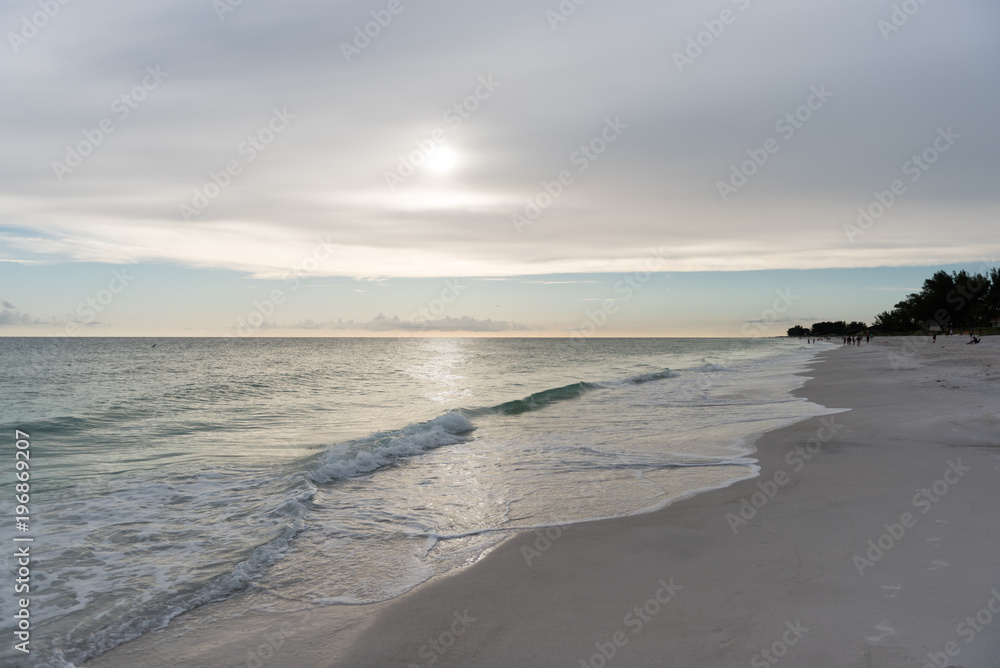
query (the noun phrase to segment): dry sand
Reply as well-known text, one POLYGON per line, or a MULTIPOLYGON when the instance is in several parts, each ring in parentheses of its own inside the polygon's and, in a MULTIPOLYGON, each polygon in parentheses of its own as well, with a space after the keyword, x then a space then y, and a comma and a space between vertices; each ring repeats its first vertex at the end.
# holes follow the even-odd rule
POLYGON ((826 406, 853 410, 808 420, 767 434, 757 442, 761 476, 675 503, 660 512, 551 530, 549 539, 533 533, 515 536, 473 566, 428 583, 399 598, 382 604, 224 619, 240 607, 240 596, 181 616, 165 629, 120 647, 89 663, 87 667, 230 666, 307 667, 318 666, 763 666, 996 667, 1000 661, 1000 339, 990 336, 974 347, 958 336, 929 339, 875 339, 871 344, 825 352, 799 394, 826 406))

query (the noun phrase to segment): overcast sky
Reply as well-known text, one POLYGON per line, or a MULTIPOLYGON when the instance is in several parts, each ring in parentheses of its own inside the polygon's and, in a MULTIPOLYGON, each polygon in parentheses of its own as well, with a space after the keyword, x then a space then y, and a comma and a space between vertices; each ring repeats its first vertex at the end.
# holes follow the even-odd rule
MULTIPOLYGON (((0 180, 0 334, 64 332, 74 321, 89 334, 211 334, 234 330, 256 310, 249 333, 378 333, 415 329, 425 332, 565 332, 608 298, 618 301, 597 333, 738 334, 788 286, 800 288, 799 316, 825 316, 827 270, 855 269, 836 276, 890 306, 939 266, 991 266, 998 249, 1000 119, 1000 4, 986 0, 925 3, 898 0, 657 2, 634 0, 459 2, 420 0, 322 2, 258 0, 101 1, 13 0, 1 8, 0 180), (670 289, 694 280, 692 271, 716 286, 679 318, 668 318, 670 289), (724 316, 712 311, 742 304, 750 313, 724 316), (272 313, 263 300, 281 290, 272 313), (444 280, 468 277, 459 290, 444 280)), ((872 318, 873 299, 855 304, 856 318, 872 318)), ((853 320, 848 301, 828 308, 853 320)))

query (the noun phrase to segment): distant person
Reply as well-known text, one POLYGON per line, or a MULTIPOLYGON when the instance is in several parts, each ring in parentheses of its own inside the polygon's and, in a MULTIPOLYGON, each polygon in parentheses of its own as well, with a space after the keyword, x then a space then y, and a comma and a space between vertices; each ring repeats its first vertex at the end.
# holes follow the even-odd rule
POLYGON ((966 344, 969 345, 976 344, 980 343, 981 339, 977 337, 973 336, 972 336, 971 340, 966 344))

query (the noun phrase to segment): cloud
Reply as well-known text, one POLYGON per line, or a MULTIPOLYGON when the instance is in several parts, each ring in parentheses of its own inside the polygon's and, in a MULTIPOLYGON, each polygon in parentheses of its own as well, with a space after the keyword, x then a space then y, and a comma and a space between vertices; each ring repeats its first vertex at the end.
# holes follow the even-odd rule
MULTIPOLYGON (((342 50, 373 17, 365 3, 239 3, 221 22, 209 3, 92 0, 86 13, 66 7, 4 63, 4 80, 23 102, 0 109, 0 262, 169 262, 246 272, 267 279, 305 266, 312 276, 384 277, 491 276, 629 272, 641 265, 650 246, 668 245, 666 271, 885 266, 962 262, 999 249, 993 229, 1000 210, 998 176, 1000 93, 993 70, 998 54, 996 0, 925 4, 899 31, 885 37, 877 26, 892 15, 888 4, 859 0, 805 6, 800 0, 722 3, 737 16, 683 72, 674 60, 719 14, 713 3, 667 3, 648 0, 585 3, 554 28, 545 15, 559 3, 516 0, 500 3, 409 3, 348 63, 342 50), (385 179, 439 130, 458 161, 450 173, 419 167, 392 191, 385 179), (842 229, 899 178, 907 192, 852 245, 842 229), (962 137, 912 183, 902 165, 932 145, 942 125, 962 137), (781 145, 725 203, 716 187, 760 151, 769 137, 781 145), (834 95, 787 138, 775 124, 804 107, 814 86, 826 86, 834 95), (149 80, 147 67, 169 73, 132 106, 113 104, 149 80), (530 201, 540 214, 518 232, 510 217, 530 201), (603 140, 609 118, 628 126, 612 143, 603 140), (276 108, 293 117, 279 133, 268 129, 276 108), (269 138, 249 159, 247 138, 269 138), (321 258, 313 255, 319 237, 331 239, 321 258), (180 205, 198 206, 197 214, 182 220, 180 205), (499 83, 486 97, 482 77, 499 83), (53 163, 78 165, 58 175, 53 163), (106 118, 114 133, 97 134, 106 118), (573 182, 558 185, 564 170, 573 182)), ((0 23, 17 28, 34 3, 4 3, 0 23)))
POLYGON ((57 323, 54 318, 46 321, 35 317, 27 313, 21 312, 15 305, 8 301, 2 301, 0 304, 4 308, 0 313, 0 326, 7 325, 27 325, 50 324, 57 323))
POLYGON ((397 314, 390 317, 380 314, 368 321, 341 320, 335 321, 318 321, 307 320, 293 324, 264 323, 262 329, 301 330, 327 330, 393 332, 484 332, 526 331, 532 328, 520 323, 494 320, 490 319, 481 320, 469 316, 424 320, 401 320, 397 314))

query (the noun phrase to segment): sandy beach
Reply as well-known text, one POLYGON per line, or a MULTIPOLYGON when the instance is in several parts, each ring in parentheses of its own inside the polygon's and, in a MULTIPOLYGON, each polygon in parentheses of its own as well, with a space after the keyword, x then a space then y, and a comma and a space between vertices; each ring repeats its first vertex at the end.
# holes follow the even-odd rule
POLYGON ((422 585, 402 597, 380 604, 232 618, 239 597, 179 616, 167 628, 121 646, 86 664, 93 667, 221 666, 575 666, 827 666, 974 667, 1000 665, 1000 432, 1000 338, 987 336, 979 346, 966 345, 967 337, 922 338, 880 339, 823 353, 797 395, 845 412, 804 421, 764 435, 756 444, 761 476, 677 502, 656 513, 516 535, 474 565, 422 585))

